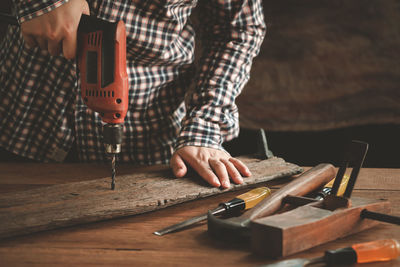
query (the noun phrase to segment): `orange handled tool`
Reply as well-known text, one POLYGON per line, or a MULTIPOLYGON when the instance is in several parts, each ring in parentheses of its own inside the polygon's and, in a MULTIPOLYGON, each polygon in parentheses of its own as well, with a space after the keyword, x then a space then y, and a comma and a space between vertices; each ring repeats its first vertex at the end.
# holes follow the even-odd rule
POLYGON ((393 239, 386 239, 384 240, 380 240, 369 242, 356 244, 349 247, 333 250, 326 251, 324 256, 311 259, 292 259, 278 262, 273 264, 263 265, 264 267, 303 266, 310 266, 316 264, 324 263, 330 266, 341 265, 345 265, 359 263, 363 263, 385 261, 396 259, 400 254, 400 246, 399 242, 393 239))
POLYGON ((355 252, 357 256, 357 263, 363 263, 379 261, 388 261, 397 258, 400 254, 400 243, 393 239, 386 239, 384 240, 380 240, 369 242, 364 243, 356 244, 351 247, 355 252))

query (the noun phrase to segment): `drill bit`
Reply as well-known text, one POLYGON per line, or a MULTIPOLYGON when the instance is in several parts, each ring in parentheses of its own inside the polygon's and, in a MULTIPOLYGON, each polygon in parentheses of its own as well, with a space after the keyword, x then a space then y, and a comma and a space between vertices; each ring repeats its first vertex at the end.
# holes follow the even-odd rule
POLYGON ((106 124, 103 128, 103 138, 105 147, 105 151, 108 156, 110 156, 111 160, 111 176, 112 180, 111 185, 111 190, 115 190, 115 186, 116 164, 116 154, 120 153, 121 152, 121 148, 123 128, 121 124, 106 124))
POLYGON ((111 158, 111 176, 112 180, 111 185, 111 189, 114 190, 115 188, 115 181, 116 169, 115 165, 116 167, 116 157, 114 153, 111 158))

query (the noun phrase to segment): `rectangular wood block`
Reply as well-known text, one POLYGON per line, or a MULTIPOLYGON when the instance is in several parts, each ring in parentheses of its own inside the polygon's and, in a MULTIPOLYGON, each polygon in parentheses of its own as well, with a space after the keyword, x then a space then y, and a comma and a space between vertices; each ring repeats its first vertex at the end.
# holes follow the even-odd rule
MULTIPOLYGON (((252 173, 251 177, 244 179, 244 185, 232 185, 230 189, 223 190, 209 186, 199 177, 195 176, 176 179, 167 166, 148 172, 139 172, 117 176, 117 190, 110 190, 110 177, 106 178, 51 186, 24 191, 7 193, 0 195, 0 238, 30 233, 45 230, 138 214, 155 210, 180 203, 221 193, 241 189, 277 178, 294 175, 299 173, 303 170, 297 165, 285 162, 283 159, 275 157, 267 160, 248 159, 246 163, 252 173)), ((54 172, 48 171, 48 175, 58 175, 54 172)), ((37 164, 40 169, 41 164, 37 164)))
POLYGON ((258 219, 251 222, 251 232, 252 248, 255 253, 271 258, 275 258, 284 257, 310 248, 372 227, 381 222, 368 219, 362 219, 360 216, 361 211, 366 208, 371 211, 386 213, 390 213, 390 203, 387 201, 359 198, 351 198, 352 205, 348 208, 342 208, 332 211, 309 205, 302 206, 287 212, 258 219))

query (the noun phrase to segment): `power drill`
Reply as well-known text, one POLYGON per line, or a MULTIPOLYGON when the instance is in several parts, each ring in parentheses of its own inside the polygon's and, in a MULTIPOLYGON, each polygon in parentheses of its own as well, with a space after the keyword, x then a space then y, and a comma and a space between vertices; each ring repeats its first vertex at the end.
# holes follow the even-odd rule
MULTIPOLYGON (((105 151, 111 158, 111 172, 112 176, 111 189, 115 190, 115 176, 116 154, 120 153, 123 133, 123 124, 128 108, 128 94, 129 90, 128 77, 126 67, 126 31, 123 21, 113 23, 85 15, 82 15, 78 28, 78 43, 77 54, 78 70, 80 74, 81 90, 81 96, 88 107, 94 111, 99 113, 105 125, 103 127, 103 139, 105 147, 105 151)), ((0 13, 0 22, 4 22, 13 25, 19 26, 17 19, 9 14, 0 13)))
POLYGON ((123 133, 123 124, 128 108, 128 93, 129 89, 128 78, 126 67, 126 31, 123 21, 113 23, 85 15, 82 15, 78 29, 78 44, 77 53, 78 69, 80 73, 81 91, 81 96, 88 107, 94 111, 99 113, 105 125, 103 127, 103 140, 105 147, 105 151, 111 158, 111 172, 112 176, 111 189, 115 190, 115 176, 116 154, 120 153, 123 133))

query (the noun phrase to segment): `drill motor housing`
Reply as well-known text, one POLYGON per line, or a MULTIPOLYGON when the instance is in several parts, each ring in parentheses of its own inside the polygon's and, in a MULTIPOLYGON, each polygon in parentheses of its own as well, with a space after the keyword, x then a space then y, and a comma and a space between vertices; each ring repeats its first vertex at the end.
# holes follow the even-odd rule
POLYGON ((99 113, 104 123, 111 124, 119 124, 123 123, 128 109, 128 98, 129 90, 128 77, 126 67, 126 33, 125 26, 123 21, 113 23, 85 15, 82 15, 78 30, 78 41, 77 58, 81 84, 81 95, 86 105, 94 111, 99 113))

